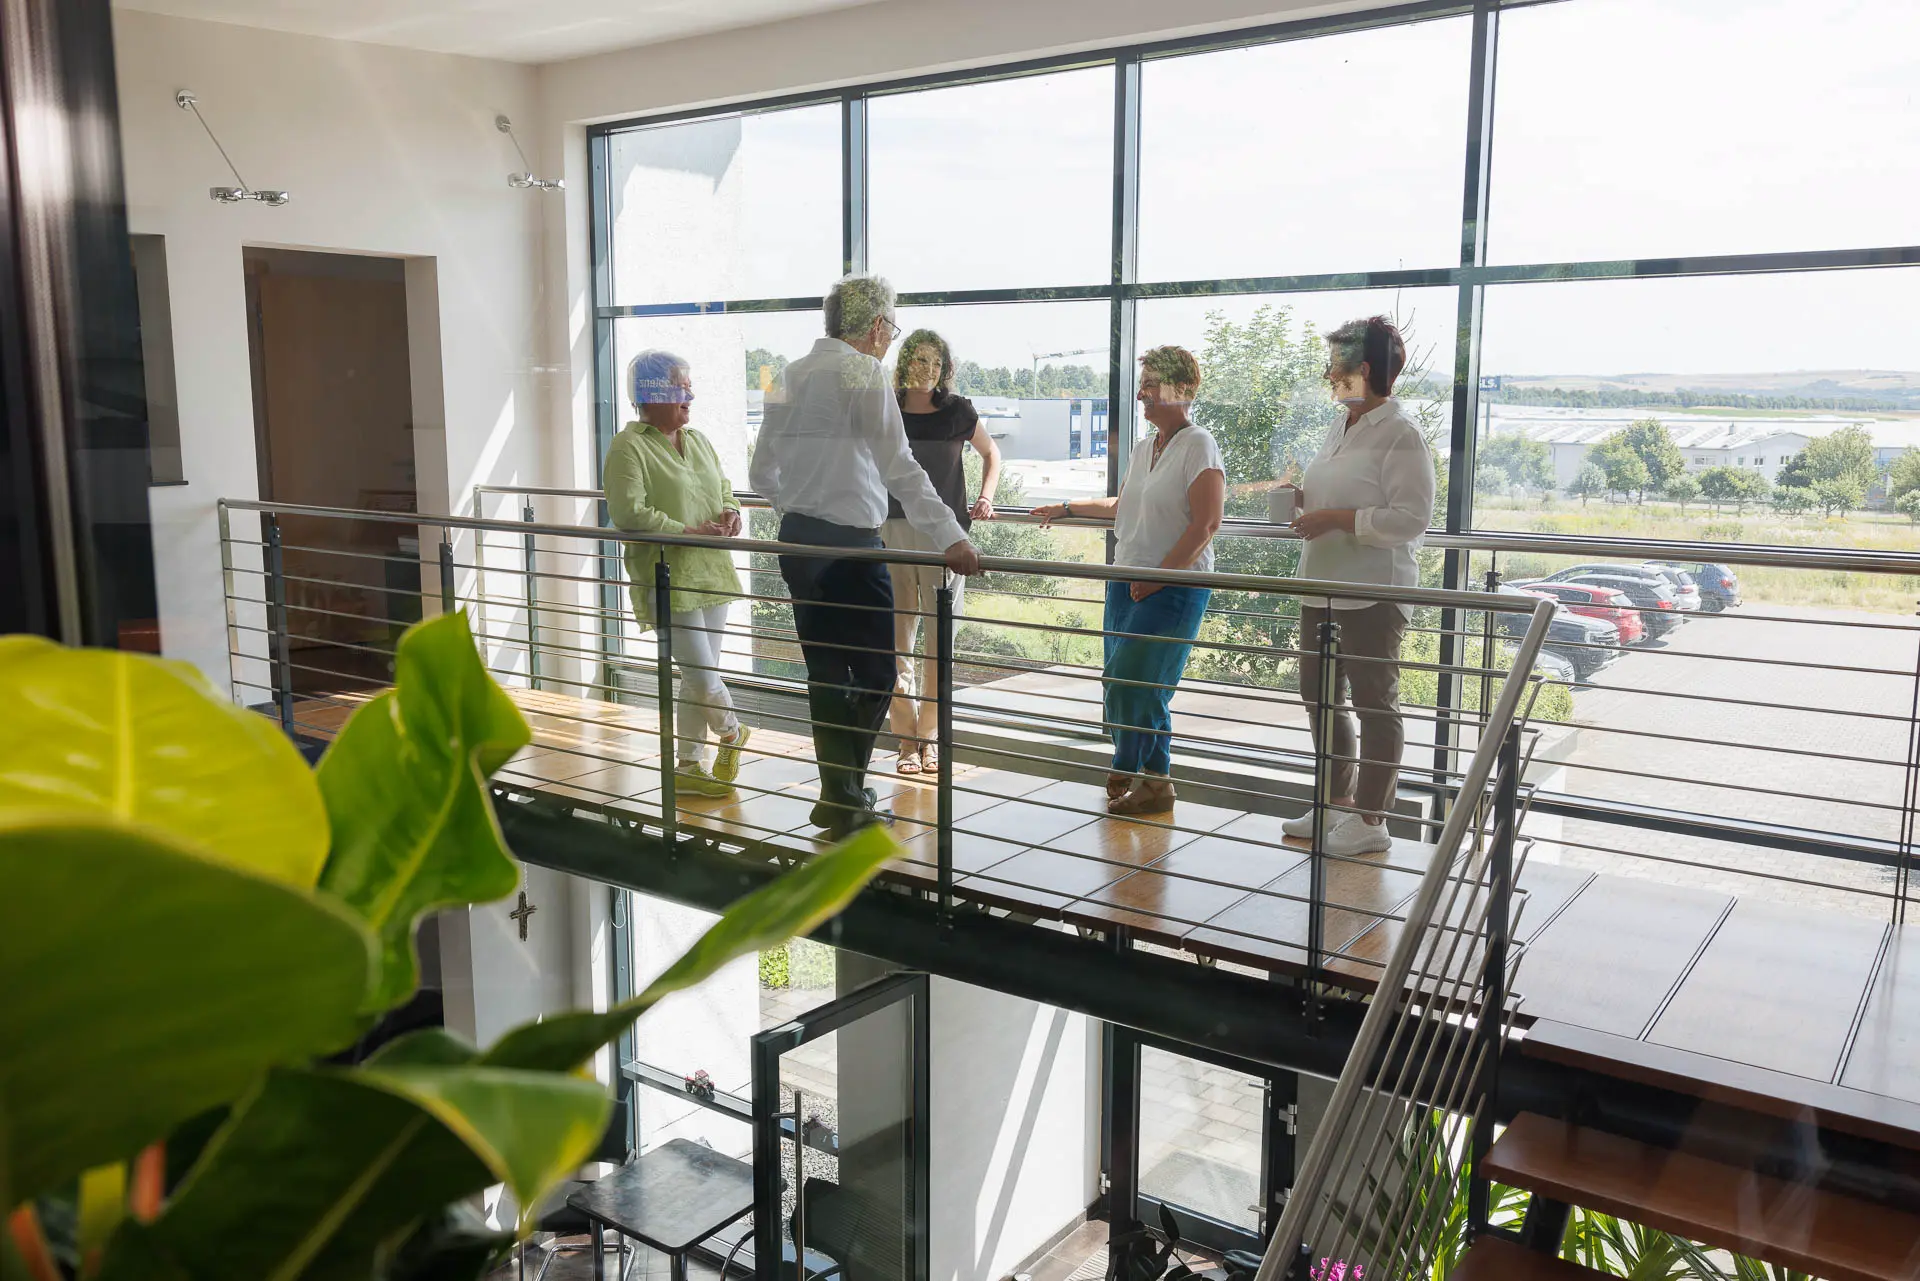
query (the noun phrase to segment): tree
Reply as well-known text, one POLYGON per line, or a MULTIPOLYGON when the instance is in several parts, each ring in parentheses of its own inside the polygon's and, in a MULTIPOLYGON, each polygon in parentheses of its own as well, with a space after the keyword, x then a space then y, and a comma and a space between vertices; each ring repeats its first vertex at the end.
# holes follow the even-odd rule
POLYGON ((1772 502, 1776 510, 1783 514, 1791 515, 1804 513, 1814 506, 1811 485, 1794 485, 1782 484, 1773 489, 1772 502))
MULTIPOLYGON (((1506 478, 1501 485, 1517 485, 1531 489, 1542 490, 1552 487, 1553 471, 1550 450, 1544 442, 1533 440, 1516 433, 1493 435, 1481 443, 1475 469, 1498 468, 1506 478)), ((1480 489, 1480 482, 1476 478, 1476 490, 1480 489)))
MULTIPOLYGON (((1865 427, 1855 425, 1843 428, 1811 441, 1801 455, 1807 471, 1817 490, 1822 482, 1831 482, 1835 487, 1828 491, 1835 500, 1857 489, 1861 498, 1877 478, 1878 468, 1871 435, 1865 427)), ((1856 497, 1850 506, 1857 507, 1861 499, 1856 497)), ((1827 505, 1827 499, 1821 499, 1823 507, 1827 505)))
POLYGON ((1810 488, 1815 479, 1810 470, 1806 452, 1803 450, 1793 455, 1777 474, 1776 485, 1783 488, 1810 488))
POLYGON ((1664 424, 1656 419, 1649 418, 1634 422, 1617 434, 1640 459, 1646 468, 1653 489, 1662 489, 1677 476, 1685 474, 1685 460, 1664 424))
POLYGON ((1699 473, 1697 480, 1700 494, 1710 503, 1716 513, 1722 504, 1735 502, 1741 488, 1740 477, 1743 469, 1722 465, 1708 468, 1699 473))
POLYGON ((1811 489, 1812 499, 1820 508, 1824 515, 1842 515, 1863 505, 1867 485, 1856 476, 1849 475, 1831 479, 1817 480, 1811 489))
POLYGON ((1886 489, 1887 497, 1897 508, 1900 498, 1911 492, 1920 491, 1920 450, 1910 447, 1893 459, 1889 469, 1886 489))
POLYGON ((1668 480, 1661 490, 1663 497, 1678 504, 1684 512, 1688 503, 1700 497, 1702 491, 1701 486, 1691 475, 1682 472, 1668 480))
POLYGON ((1583 464, 1565 491, 1568 497, 1579 497, 1584 508, 1591 496, 1608 492, 1606 473, 1598 466, 1590 461, 1583 464))
POLYGON ((1646 490, 1654 483, 1649 467, 1627 439, 1625 430, 1611 434, 1589 450, 1587 460, 1604 473, 1607 493, 1633 496, 1636 501, 1643 501, 1646 490))
POLYGON ((1734 478, 1736 485, 1734 500, 1737 512, 1742 511, 1748 502, 1762 502, 1768 498, 1773 488, 1762 473, 1752 470, 1736 469, 1734 478))
POLYGON ((760 390, 777 382, 788 363, 787 358, 766 349, 749 349, 745 354, 745 387, 750 390, 760 390))
POLYGON ((1894 500, 1894 507, 1900 512, 1907 515, 1912 523, 1920 524, 1920 488, 1907 490, 1894 500))
POLYGON ((1310 461, 1338 417, 1339 407, 1329 400, 1322 377, 1327 351, 1312 326, 1295 327, 1291 307, 1262 306, 1244 323, 1229 322, 1218 311, 1208 315, 1205 347, 1199 355, 1204 378, 1192 416, 1213 435, 1222 453, 1228 485, 1228 514, 1257 515, 1265 495, 1239 491, 1242 486, 1279 477, 1289 460, 1310 461))
POLYGON ((1515 481, 1504 466, 1496 462, 1491 462, 1482 457, 1475 462, 1474 486, 1476 494, 1489 495, 1504 495, 1514 486, 1515 481))

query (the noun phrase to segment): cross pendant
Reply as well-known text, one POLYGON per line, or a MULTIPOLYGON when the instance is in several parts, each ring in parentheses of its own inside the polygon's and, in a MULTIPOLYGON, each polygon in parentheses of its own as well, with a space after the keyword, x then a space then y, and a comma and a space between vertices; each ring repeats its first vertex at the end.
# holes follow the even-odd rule
POLYGON ((508 913, 509 918, 517 922, 520 942, 528 939, 528 918, 539 909, 528 902, 526 893, 523 889, 518 896, 518 907, 508 913))

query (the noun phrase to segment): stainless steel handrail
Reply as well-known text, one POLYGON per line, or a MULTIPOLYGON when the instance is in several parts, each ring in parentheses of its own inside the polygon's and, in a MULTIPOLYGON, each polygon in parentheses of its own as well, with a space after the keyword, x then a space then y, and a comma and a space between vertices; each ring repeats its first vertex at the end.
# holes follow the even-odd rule
MULTIPOLYGON (((1452 806, 1436 844, 1437 850, 1404 912, 1406 922, 1379 977, 1375 998, 1369 1003, 1350 1054, 1312 1138, 1295 1183, 1296 1194, 1289 1197, 1263 1258, 1255 1281, 1280 1281, 1299 1247, 1306 1217, 1313 1209, 1313 1196, 1297 1194, 1299 1189, 1319 1189, 1348 1127, 1371 1067, 1392 1022, 1402 1015, 1399 1000, 1420 949, 1424 947, 1444 890, 1455 875, 1455 861, 1466 833, 1477 821, 1475 799, 1486 793, 1526 687, 1524 682, 1504 683, 1460 786, 1460 801, 1452 806)), ((1553 608, 1542 600, 1517 648, 1514 670, 1529 670, 1545 638, 1553 608)))
MULTIPOLYGON (((1366 596, 1368 600, 1515 614, 1532 614, 1534 601, 1504 594, 1268 576, 982 556, 982 570, 1102 581, 1151 582, 1171 586, 1288 594, 1316 599, 1366 596)), ((421 527, 668 546, 696 547, 779 555, 820 556, 821 546, 759 539, 607 529, 603 527, 390 512, 224 498, 218 501, 223 510, 390 523, 421 527)), ((940 567, 946 563, 941 555, 897 549, 831 548, 833 558, 940 567)))
MULTIPOLYGON (((1576 535, 1563 537, 1507 531, 1473 531, 1459 534, 1430 529, 1424 537, 1425 546, 1454 550, 1522 553, 1593 558, 1614 557, 1641 560, 1671 560, 1689 563, 1720 563, 1755 567, 1920 575, 1920 553, 1838 548, 1829 549, 1576 535)), ((1229 517, 1223 522, 1218 536, 1298 540, 1299 535, 1288 526, 1229 517)), ((475 486, 474 495, 501 494, 588 499, 604 498, 600 490, 511 486, 475 486)), ((1015 523, 1040 523, 1029 509, 996 507, 996 519, 1015 523)), ((1079 517, 1051 522, 1058 526, 1109 529, 1111 520, 1079 517)), ((735 490, 735 497, 745 508, 771 508, 770 502, 755 493, 735 490)))

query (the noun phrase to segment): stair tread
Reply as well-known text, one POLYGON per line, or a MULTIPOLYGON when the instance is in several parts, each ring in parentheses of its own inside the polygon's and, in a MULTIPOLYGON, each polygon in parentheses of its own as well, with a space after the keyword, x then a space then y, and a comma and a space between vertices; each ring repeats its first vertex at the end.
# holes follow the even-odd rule
POLYGON ((1669 1150, 1534 1114, 1521 1113, 1495 1143, 1482 1168, 1495 1181, 1676 1234, 1701 1243, 1802 1270, 1830 1281, 1910 1281, 1920 1270, 1920 1216, 1821 1189, 1795 1184, 1686 1153, 1669 1150))
POLYGON ((1600 1281, 1604 1274, 1553 1255, 1530 1249, 1501 1237, 1488 1235, 1478 1238, 1448 1275, 1449 1281, 1600 1281))

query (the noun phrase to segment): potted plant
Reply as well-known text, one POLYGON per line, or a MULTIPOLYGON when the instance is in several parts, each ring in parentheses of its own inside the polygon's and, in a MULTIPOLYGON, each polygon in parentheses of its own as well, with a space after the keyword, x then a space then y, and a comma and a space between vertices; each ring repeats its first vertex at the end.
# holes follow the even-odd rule
POLYGON ((324 1063, 414 993, 419 974, 411 940, 423 913, 512 894, 520 871, 501 838, 485 780, 531 739, 523 717, 483 669, 464 616, 455 612, 412 628, 398 644, 395 684, 352 717, 315 770, 270 721, 218 699, 190 667, 133 654, 65 649, 34 637, 0 637, 0 875, 8 918, 0 930, 0 1269, 3 1281, 477 1277, 508 1242, 465 1208, 476 1192, 502 1182, 528 1207, 584 1161, 605 1128, 611 1099, 583 1070, 595 1051, 665 994, 698 982, 729 960, 809 931, 840 910, 895 849, 882 829, 872 828, 739 902, 641 996, 605 1012, 567 1012, 513 1030, 482 1050, 439 1028, 402 1035, 353 1068, 324 1063))

